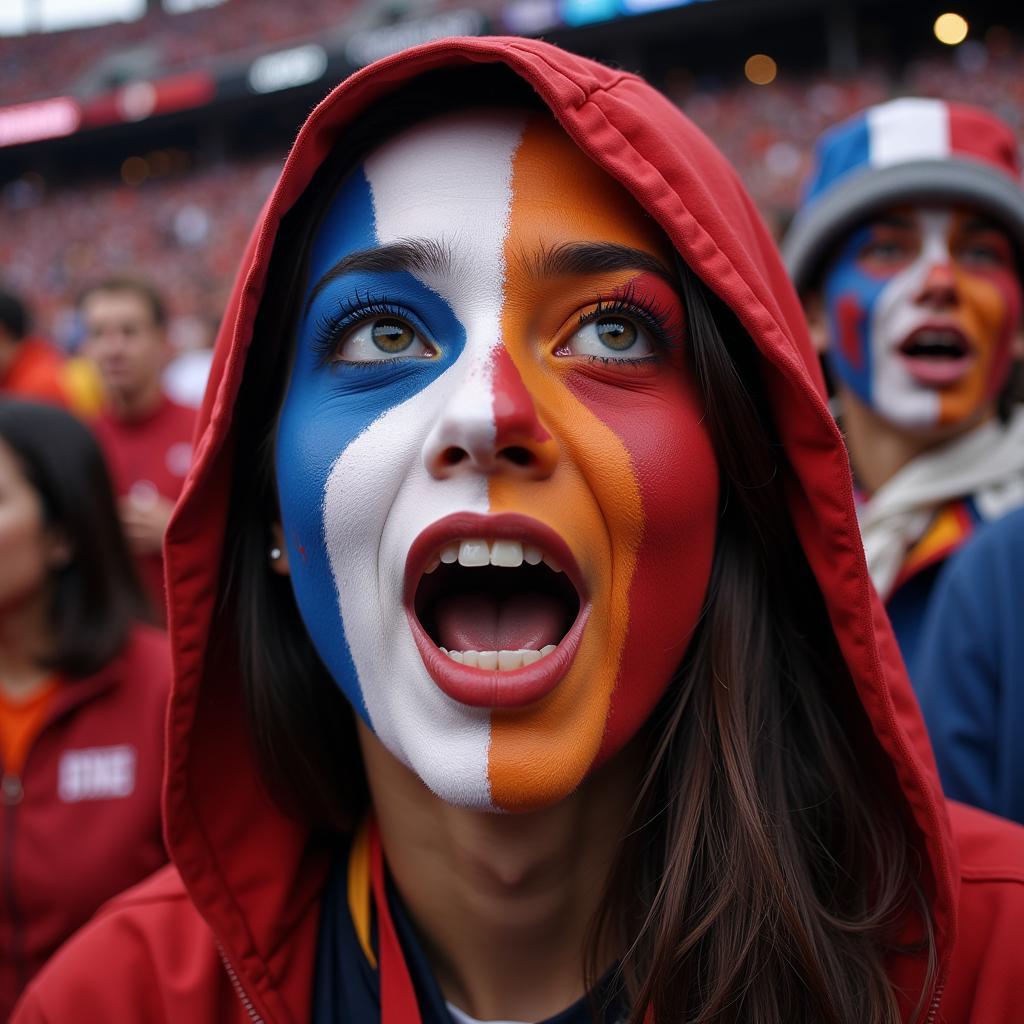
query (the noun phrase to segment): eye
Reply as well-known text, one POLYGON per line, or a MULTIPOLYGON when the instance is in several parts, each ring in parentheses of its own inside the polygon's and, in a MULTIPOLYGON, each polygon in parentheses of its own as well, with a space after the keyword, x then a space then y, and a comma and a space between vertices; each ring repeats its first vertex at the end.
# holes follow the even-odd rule
POLYGON ((423 340, 415 329, 404 320, 393 316, 378 316, 361 321, 346 331, 336 349, 335 360, 345 362, 376 362, 384 360, 403 358, 433 358, 437 353, 433 346, 423 340))
POLYGON ((576 355, 609 360, 622 359, 642 359, 655 354, 655 345, 648 331, 631 318, 617 314, 600 315, 582 325, 554 354, 561 356, 576 355))
POLYGON ((1010 267, 1013 260, 1011 247, 1007 239, 997 232, 980 232, 972 237, 968 237, 959 245, 956 255, 964 264, 982 267, 1010 267))
POLYGON ((880 234, 870 238, 859 251, 858 257, 861 262, 878 266, 893 266, 911 261, 916 256, 916 246, 913 240, 896 235, 880 234))

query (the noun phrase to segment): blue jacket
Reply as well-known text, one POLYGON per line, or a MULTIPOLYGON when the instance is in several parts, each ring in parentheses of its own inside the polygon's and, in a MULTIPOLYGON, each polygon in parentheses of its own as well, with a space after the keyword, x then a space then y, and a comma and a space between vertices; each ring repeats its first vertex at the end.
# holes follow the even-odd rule
POLYGON ((1020 739, 1024 723, 1024 512, 1023 508, 985 526, 978 535, 949 561, 937 583, 922 632, 914 676, 946 795, 1024 823, 1024 742, 1020 739))

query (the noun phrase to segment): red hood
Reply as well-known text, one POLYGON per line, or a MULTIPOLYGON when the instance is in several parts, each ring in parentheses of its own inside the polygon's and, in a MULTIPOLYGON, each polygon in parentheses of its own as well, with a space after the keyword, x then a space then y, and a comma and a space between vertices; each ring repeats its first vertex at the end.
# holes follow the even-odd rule
POLYGON ((195 902, 252 990, 273 1010, 278 998, 265 979, 278 973, 289 934, 316 899, 323 874, 309 869, 307 835, 275 809, 262 790, 245 730, 237 665, 215 663, 209 652, 234 449, 237 441, 232 413, 279 223, 350 122, 391 90, 430 69, 501 62, 532 85, 579 148, 630 191, 659 223, 682 257, 739 318, 761 353, 769 398, 793 469, 788 498, 797 531, 826 601, 835 632, 878 740, 891 761, 928 858, 940 956, 945 964, 954 939, 957 871, 944 804, 925 731, 885 614, 869 582, 855 512, 850 472, 842 439, 825 403, 823 384, 798 301, 763 222, 732 168, 696 127, 666 99, 635 76, 605 67, 538 41, 515 38, 448 39, 395 55, 355 74, 319 104, 302 129, 249 244, 218 339, 210 386, 201 410, 195 462, 168 534, 167 565, 176 678, 171 707, 165 805, 168 847, 195 902))

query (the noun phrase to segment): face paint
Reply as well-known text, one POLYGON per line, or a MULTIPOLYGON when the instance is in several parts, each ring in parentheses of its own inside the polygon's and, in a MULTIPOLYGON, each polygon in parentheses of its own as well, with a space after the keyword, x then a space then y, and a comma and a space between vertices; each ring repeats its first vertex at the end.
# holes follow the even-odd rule
POLYGON ((717 468, 681 351, 683 315, 678 297, 661 274, 673 261, 661 234, 630 198, 581 154, 551 122, 514 113, 456 114, 412 128, 382 146, 342 185, 314 239, 307 302, 276 441, 278 488, 296 598, 315 647, 348 698, 385 745, 442 798, 462 806, 509 809, 543 806, 562 798, 635 733, 672 678, 698 617, 710 571, 717 506, 717 468))
POLYGON ((991 405, 1006 381, 1010 366, 1012 338, 1021 320, 1021 284, 1015 271, 1010 243, 1004 233, 964 208, 908 208, 891 211, 852 234, 825 278, 825 299, 830 331, 829 361, 835 376, 884 419, 910 429, 974 422, 985 407, 991 405))

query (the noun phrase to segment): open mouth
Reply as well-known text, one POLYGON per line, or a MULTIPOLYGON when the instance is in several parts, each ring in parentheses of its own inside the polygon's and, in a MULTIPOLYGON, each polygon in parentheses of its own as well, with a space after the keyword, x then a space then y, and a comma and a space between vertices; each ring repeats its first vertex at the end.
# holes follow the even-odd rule
POLYGON ((909 373, 922 384, 936 386, 954 383, 962 378, 973 364, 973 351, 965 335, 958 328, 946 326, 924 326, 911 333, 900 345, 898 350, 904 365, 909 373))
POLYGON ((563 540, 542 524, 518 515, 486 516, 462 514, 446 518, 425 530, 413 545, 406 567, 406 610, 417 645, 430 675, 441 688, 456 700, 478 706, 515 706, 537 700, 557 685, 574 658, 588 610, 575 560, 563 540))

